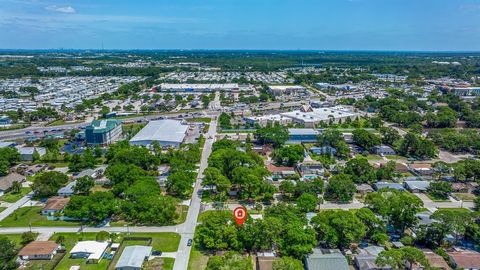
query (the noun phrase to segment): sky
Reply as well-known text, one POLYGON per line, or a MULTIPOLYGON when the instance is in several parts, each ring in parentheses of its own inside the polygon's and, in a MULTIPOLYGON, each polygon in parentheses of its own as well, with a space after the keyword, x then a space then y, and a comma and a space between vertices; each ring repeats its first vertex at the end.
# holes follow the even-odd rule
POLYGON ((103 49, 149 49, 226 49, 295 50, 366 50, 421 51, 480 51, 480 0, 0 0, 0 49, 103 49))

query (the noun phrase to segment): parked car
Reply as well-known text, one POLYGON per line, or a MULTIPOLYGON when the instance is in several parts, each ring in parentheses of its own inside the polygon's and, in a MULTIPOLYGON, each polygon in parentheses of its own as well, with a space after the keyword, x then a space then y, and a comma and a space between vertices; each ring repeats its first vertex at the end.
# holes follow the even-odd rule
POLYGON ((187 246, 192 246, 193 240, 192 239, 188 239, 187 246))
POLYGON ((153 250, 152 253, 153 256, 161 256, 162 255, 162 251, 158 250, 153 250))

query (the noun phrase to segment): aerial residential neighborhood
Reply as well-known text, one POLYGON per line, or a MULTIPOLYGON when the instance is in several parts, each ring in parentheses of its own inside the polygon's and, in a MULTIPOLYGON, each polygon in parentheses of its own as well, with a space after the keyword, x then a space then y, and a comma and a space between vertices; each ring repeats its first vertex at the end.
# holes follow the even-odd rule
POLYGON ((480 270, 480 3, 474 0, 269 0, 139 1, 0 0, 0 270, 480 270))

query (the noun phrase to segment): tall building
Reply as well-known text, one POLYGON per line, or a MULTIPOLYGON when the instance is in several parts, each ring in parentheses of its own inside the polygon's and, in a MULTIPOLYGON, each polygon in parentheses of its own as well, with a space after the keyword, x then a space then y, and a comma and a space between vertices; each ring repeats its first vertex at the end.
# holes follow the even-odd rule
POLYGON ((121 121, 113 119, 108 119, 104 120, 97 120, 93 121, 90 125, 86 127, 85 132, 85 136, 87 145, 107 145, 113 143, 118 140, 119 140, 122 135, 122 130, 121 121))

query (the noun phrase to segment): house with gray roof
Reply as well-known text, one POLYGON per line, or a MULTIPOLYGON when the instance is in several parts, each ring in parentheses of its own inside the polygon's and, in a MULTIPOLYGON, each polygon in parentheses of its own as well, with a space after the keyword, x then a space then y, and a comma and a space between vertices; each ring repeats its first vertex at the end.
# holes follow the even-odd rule
POLYGON ((20 183, 24 182, 26 178, 23 176, 17 173, 11 173, 6 176, 2 177, 0 177, 0 196, 3 196, 12 186, 14 182, 16 182, 20 183))
POLYGON ((141 270, 143 264, 148 258, 151 254, 152 248, 153 247, 147 246, 133 245, 135 246, 127 246, 123 251, 115 267, 116 270, 141 270))
POLYGON ((404 184, 407 190, 408 190, 411 192, 419 193, 421 192, 425 192, 430 185, 430 181, 405 181, 404 184))
POLYGON ((305 270, 331 270, 333 269, 338 270, 349 270, 348 263, 346 257, 337 250, 315 250, 313 254, 308 255, 305 260, 305 270))
POLYGON ((375 190, 379 190, 385 188, 393 189, 401 191, 404 191, 405 189, 402 184, 389 182, 378 182, 374 184, 374 188, 375 190))

